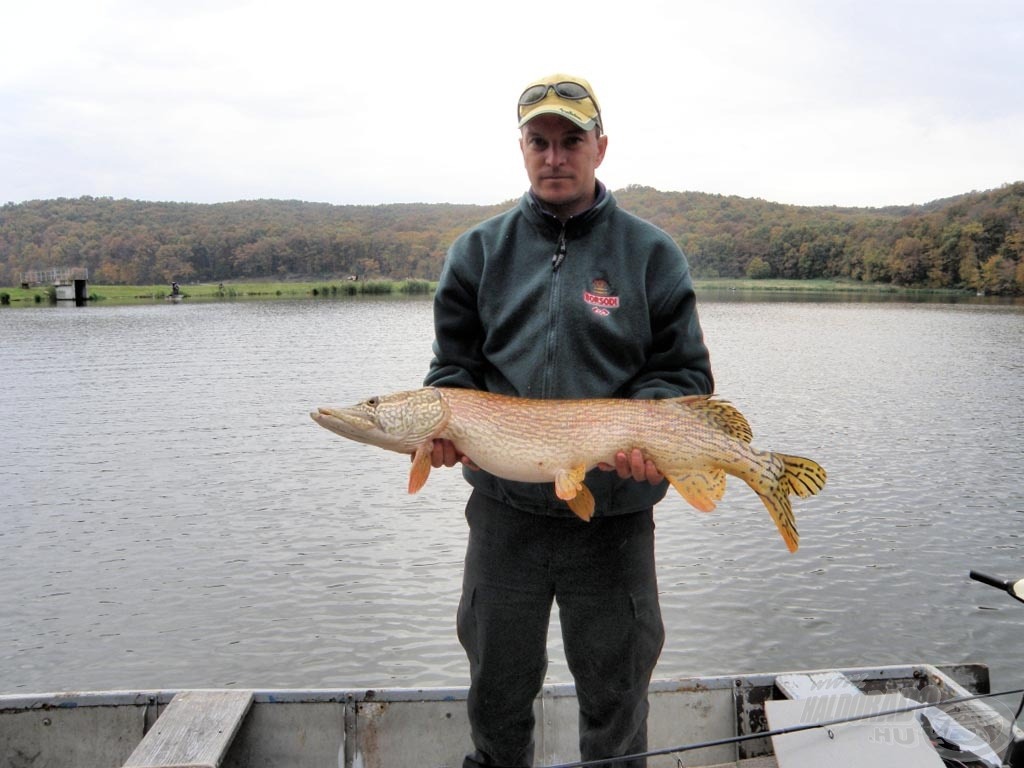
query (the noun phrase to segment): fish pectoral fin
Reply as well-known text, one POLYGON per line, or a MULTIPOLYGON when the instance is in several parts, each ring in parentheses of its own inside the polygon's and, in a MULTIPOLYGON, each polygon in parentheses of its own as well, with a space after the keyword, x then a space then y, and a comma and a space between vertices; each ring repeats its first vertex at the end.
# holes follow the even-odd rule
POLYGON ((692 472, 678 477, 666 476, 670 483, 687 502, 700 511, 705 512, 712 512, 716 507, 716 502, 721 499, 725 489, 725 473, 721 470, 711 470, 707 472, 692 472))
POLYGON ((412 465, 410 469, 408 488, 408 494, 414 494, 420 490, 426 482, 429 476, 432 466, 431 460, 432 448, 432 443, 428 441, 417 448, 412 460, 412 465))
POLYGON ((593 514, 595 503, 594 497, 583 481, 586 474, 586 468, 583 464, 569 469, 559 469, 556 473, 554 481, 556 496, 567 503, 571 510, 583 520, 589 521, 593 514))

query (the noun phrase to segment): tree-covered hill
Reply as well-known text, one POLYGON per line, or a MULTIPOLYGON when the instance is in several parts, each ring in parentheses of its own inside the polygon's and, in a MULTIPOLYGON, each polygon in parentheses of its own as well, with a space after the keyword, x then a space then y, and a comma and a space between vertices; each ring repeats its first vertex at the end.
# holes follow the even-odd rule
MULTIPOLYGON (((0 285, 16 285, 25 271, 61 266, 88 267, 91 282, 103 284, 138 284, 262 278, 355 276, 436 279, 449 243, 466 228, 513 205, 512 201, 492 206, 429 204, 342 206, 294 201, 262 200, 217 204, 150 202, 84 197, 8 204, 0 208, 0 285)), ((636 185, 614 192, 621 206, 665 229, 686 252, 697 277, 835 278, 913 286, 983 290, 991 293, 1024 294, 1024 181, 987 191, 970 193, 918 206, 875 208, 802 207, 736 197, 690 192, 664 192, 636 185)))

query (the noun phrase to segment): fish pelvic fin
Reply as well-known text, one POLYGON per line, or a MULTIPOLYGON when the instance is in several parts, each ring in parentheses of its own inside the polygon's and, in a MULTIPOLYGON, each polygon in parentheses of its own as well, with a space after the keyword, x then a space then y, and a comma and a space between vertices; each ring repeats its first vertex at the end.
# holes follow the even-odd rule
POLYGON ((594 496, 583 482, 586 472, 586 468, 583 464, 569 469, 559 469, 555 476, 555 491, 558 498, 566 501, 571 510, 579 517, 587 522, 591 519, 595 506, 594 496))
POLYGON ((409 475, 408 488, 408 494, 416 494, 425 484, 429 476, 432 466, 432 441, 428 441, 418 446, 413 457, 409 475))
POLYGON ((790 552, 795 552, 799 544, 799 538, 789 497, 791 493, 803 498, 816 494, 824 487, 826 480, 826 472, 818 463, 806 458, 777 453, 771 455, 773 465, 781 467, 782 471, 767 493, 758 493, 773 519, 790 552))
POLYGON ((591 521, 595 507, 595 500, 590 490, 585 484, 581 484, 580 488, 575 497, 567 502, 570 509, 581 519, 586 522, 591 521))
POLYGON ((670 483, 689 504, 700 511, 705 512, 710 512, 714 510, 717 502, 722 498, 725 490, 726 473, 718 468, 703 472, 693 472, 677 477, 667 477, 670 483))

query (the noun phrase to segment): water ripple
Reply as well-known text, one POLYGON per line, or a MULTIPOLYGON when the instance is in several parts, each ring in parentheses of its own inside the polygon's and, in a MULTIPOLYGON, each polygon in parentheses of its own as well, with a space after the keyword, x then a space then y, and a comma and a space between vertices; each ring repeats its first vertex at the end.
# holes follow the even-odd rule
MULTIPOLYGON (((467 674, 454 629, 464 547, 466 487, 457 472, 436 471, 418 496, 405 494, 408 460, 335 438, 311 424, 309 408, 419 385, 431 352, 430 304, 422 301, 283 302, 0 312, 0 343, 9 375, 0 391, 0 422, 8 426, 0 483, 5 492, 1 546, 0 690, 168 688, 187 686, 313 687, 461 685, 467 674)), ((657 676, 923 661, 989 661, 997 683, 1016 680, 1024 655, 1016 640, 1024 607, 965 578, 970 567, 1020 576, 1024 495, 1018 476, 1024 443, 1024 313, 1013 307, 707 302, 701 311, 721 393, 737 404, 755 428, 755 445, 814 457, 827 467, 830 481, 822 496, 795 504, 803 545, 789 556, 757 497, 733 478, 718 510, 705 516, 672 495, 657 509, 659 580, 667 636, 657 676)), ((550 681, 568 680, 556 614, 552 620, 550 681)))

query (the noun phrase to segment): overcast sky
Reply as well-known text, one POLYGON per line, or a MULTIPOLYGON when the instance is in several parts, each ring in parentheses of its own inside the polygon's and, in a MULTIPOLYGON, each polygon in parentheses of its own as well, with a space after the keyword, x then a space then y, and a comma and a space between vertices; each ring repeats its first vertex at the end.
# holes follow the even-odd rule
POLYGON ((923 202, 1024 179, 1024 3, 1019 0, 635 0, 526 3, 448 0, 349 2, 342 0, 0 0, 4 32, 0 53, 0 203, 86 195, 149 200, 216 202, 262 198, 365 204, 405 202, 498 203, 519 196, 526 187, 513 106, 527 81, 560 70, 588 77, 601 101, 610 146, 599 176, 612 190, 637 183, 662 190, 711 192, 794 204, 874 206, 923 202))

